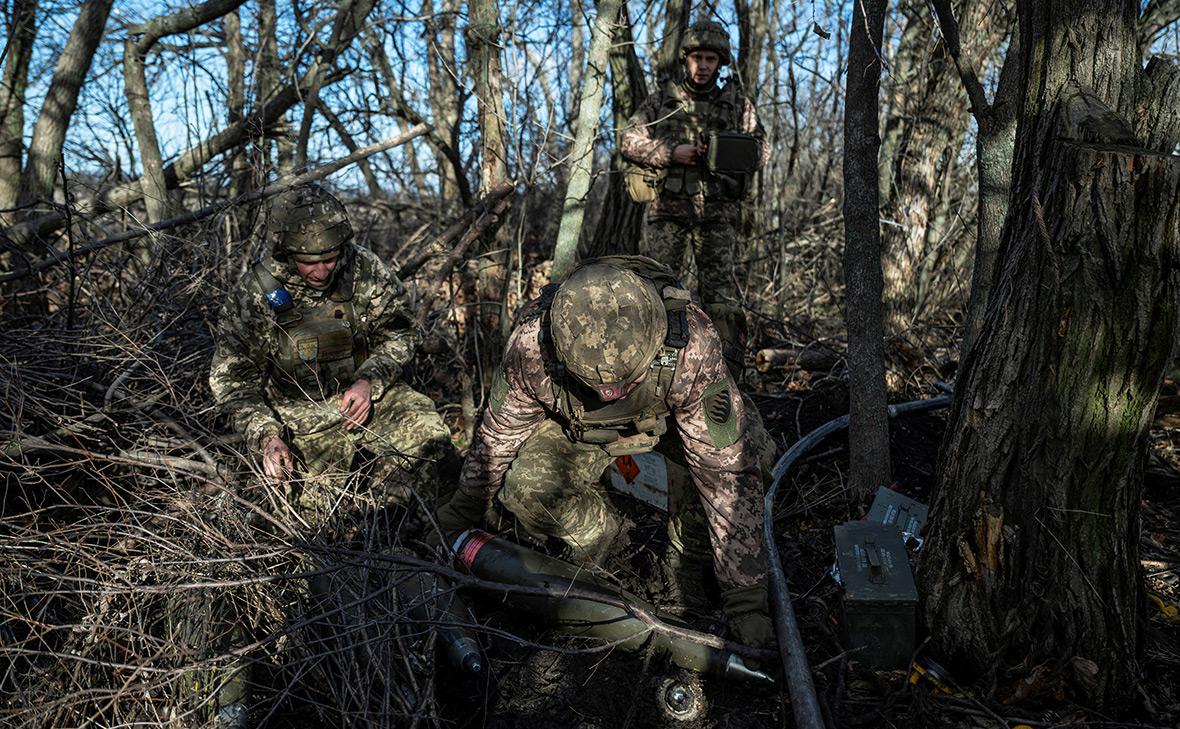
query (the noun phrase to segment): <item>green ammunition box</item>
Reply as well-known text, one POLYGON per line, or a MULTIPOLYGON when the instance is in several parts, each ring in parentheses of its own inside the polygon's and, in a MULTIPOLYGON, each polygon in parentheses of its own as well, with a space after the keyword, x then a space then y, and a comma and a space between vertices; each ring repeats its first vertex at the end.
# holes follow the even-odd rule
POLYGON ((758 142, 752 135, 737 133, 712 131, 707 134, 707 151, 706 164, 710 172, 723 174, 750 173, 757 167, 760 151, 758 142))
POLYGON ((841 636, 848 649, 859 648, 853 658, 878 668, 895 669, 907 667, 915 648, 917 592, 901 533, 896 526, 864 521, 850 522, 834 527, 837 568, 843 588, 841 599, 841 636))
POLYGON ((882 487, 877 491, 866 520, 894 526, 901 531, 905 539, 915 541, 911 546, 920 547, 922 543, 921 531, 928 517, 928 506, 889 488, 882 487))

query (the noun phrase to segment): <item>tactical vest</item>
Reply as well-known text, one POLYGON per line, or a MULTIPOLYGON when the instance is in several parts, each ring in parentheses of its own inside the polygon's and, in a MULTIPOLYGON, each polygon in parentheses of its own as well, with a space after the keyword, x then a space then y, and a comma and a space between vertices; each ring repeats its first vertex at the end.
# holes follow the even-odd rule
POLYGON ((667 417, 671 411, 666 401, 678 363, 679 351, 689 343, 686 307, 691 297, 668 270, 653 260, 638 256, 608 256, 584 261, 581 265, 606 263, 626 268, 652 284, 660 294, 667 317, 667 333, 663 344, 651 364, 648 376, 632 393, 618 400, 603 403, 592 390, 567 373, 556 355, 550 325, 550 308, 559 285, 551 284, 544 288, 535 308, 528 312, 530 319, 541 317, 540 340, 542 356, 554 390, 559 420, 567 436, 573 441, 599 445, 612 457, 652 451, 667 428, 667 417))
POLYGON ((350 255, 328 295, 315 306, 299 306, 261 259, 254 262, 252 271, 270 306, 280 333, 280 346, 270 359, 270 383, 287 398, 321 401, 339 394, 353 383, 356 370, 367 357, 367 340, 357 327, 353 299, 355 261, 350 255))
MULTIPOLYGON (((696 99, 680 86, 665 88, 653 129, 653 135, 659 138, 676 140, 678 144, 695 144, 709 131, 739 131, 742 108, 742 98, 734 83, 727 82, 715 98, 696 99)), ((663 182, 663 195, 677 197, 693 197, 702 192, 707 200, 737 200, 732 184, 707 171, 703 164, 693 165, 674 165, 667 170, 667 175, 663 182)))

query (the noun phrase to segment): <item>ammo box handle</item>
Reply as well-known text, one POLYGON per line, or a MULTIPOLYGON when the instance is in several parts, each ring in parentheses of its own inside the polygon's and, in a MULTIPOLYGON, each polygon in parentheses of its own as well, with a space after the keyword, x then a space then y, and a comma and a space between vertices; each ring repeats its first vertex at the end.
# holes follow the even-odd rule
POLYGON ((879 550, 875 542, 865 542, 865 550, 870 572, 870 577, 881 577, 883 570, 879 550))

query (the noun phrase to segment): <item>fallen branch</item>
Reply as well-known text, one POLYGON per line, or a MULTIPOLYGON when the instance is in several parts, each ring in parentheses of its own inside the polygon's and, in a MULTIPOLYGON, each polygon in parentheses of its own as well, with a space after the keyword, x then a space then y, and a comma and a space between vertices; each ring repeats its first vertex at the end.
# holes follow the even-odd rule
POLYGON ((297 176, 283 178, 267 186, 233 199, 212 204, 198 210, 102 239, 77 247, 72 251, 54 251, 48 258, 26 265, 22 269, 0 275, 0 283, 20 279, 80 256, 153 233, 178 227, 221 213, 231 208, 269 197, 303 184, 323 178, 372 155, 404 144, 428 132, 430 127, 426 124, 420 124, 403 133, 384 141, 359 149, 347 156, 328 164, 297 176))

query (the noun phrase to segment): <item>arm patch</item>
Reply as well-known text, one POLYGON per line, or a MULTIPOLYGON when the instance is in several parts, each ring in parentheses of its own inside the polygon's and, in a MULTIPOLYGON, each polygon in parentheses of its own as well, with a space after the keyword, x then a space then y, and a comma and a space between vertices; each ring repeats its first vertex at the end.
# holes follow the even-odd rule
POLYGON ((498 414, 503 405, 509 390, 509 385, 505 377, 502 366, 497 370, 492 383, 490 394, 489 407, 494 414, 498 414))
POLYGON ((720 380, 706 388, 701 402, 704 408, 708 430, 714 446, 719 449, 727 448, 737 442, 740 436, 737 419, 737 414, 732 401, 732 394, 725 380, 720 380))

